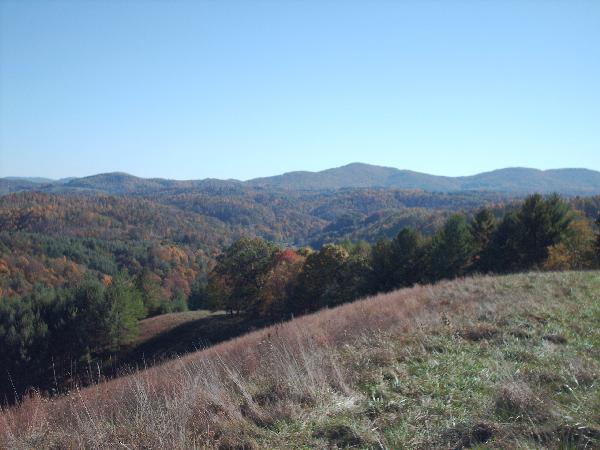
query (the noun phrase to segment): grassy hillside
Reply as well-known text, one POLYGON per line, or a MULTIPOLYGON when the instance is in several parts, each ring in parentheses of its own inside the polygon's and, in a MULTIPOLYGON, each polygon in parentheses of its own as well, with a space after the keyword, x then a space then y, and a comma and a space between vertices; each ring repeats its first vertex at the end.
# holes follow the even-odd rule
POLYGON ((103 371, 107 376, 109 371, 114 374, 119 374, 128 367, 148 367, 165 361, 233 338, 273 323, 266 319, 257 318, 253 319, 242 315, 229 315, 222 311, 212 312, 200 310, 164 314, 139 321, 139 334, 133 342, 122 347, 118 352, 105 355, 101 359, 105 361, 106 365, 103 371))
POLYGON ((4 411, 0 417, 0 446, 15 448, 85 447, 104 448, 451 448, 595 448, 600 444, 600 272, 569 272, 474 278, 397 291, 304 317, 291 322, 261 330, 161 366, 80 391, 53 402, 33 396, 19 408, 4 411))

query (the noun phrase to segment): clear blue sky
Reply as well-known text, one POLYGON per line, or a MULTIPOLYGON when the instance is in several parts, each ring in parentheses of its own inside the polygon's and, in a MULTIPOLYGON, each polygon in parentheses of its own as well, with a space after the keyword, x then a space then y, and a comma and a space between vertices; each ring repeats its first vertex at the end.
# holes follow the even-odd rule
POLYGON ((318 170, 357 161, 447 175, 464 175, 507 166, 523 166, 543 168, 582 167, 600 170, 600 1, 483 1, 325 1, 65 1, 0 0, 0 176, 80 176, 109 171, 125 171, 136 175, 188 179, 210 177, 246 179, 300 169, 318 170))

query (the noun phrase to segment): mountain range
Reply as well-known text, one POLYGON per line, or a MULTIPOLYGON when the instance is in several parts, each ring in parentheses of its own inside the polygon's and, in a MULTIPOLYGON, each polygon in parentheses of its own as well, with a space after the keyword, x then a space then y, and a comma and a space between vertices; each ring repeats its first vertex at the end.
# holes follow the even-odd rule
POLYGON ((251 179, 247 181, 209 179, 181 181, 157 178, 142 178, 120 172, 106 173, 86 177, 55 180, 40 178, 26 178, 12 177, 0 178, 0 194, 31 190, 49 192, 84 191, 102 192, 109 194, 132 194, 191 189, 191 190, 232 189, 247 187, 282 190, 333 190, 349 188, 385 188, 407 190, 419 190, 431 192, 486 191, 517 195, 535 192, 547 193, 556 192, 565 195, 591 195, 600 194, 600 172, 581 168, 571 168, 544 170, 529 168, 505 168, 470 176, 454 177, 432 175, 413 171, 372 165, 361 163, 353 163, 340 167, 317 172, 301 171, 290 172, 275 176, 251 179))

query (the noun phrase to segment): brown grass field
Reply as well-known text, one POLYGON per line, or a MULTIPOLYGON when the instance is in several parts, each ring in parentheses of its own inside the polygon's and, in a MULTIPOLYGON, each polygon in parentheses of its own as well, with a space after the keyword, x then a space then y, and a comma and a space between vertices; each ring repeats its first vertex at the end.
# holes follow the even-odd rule
POLYGON ((176 328, 186 323, 213 315, 206 311, 186 311, 182 312, 168 313, 144 319, 139 322, 139 333, 135 340, 131 343, 134 347, 157 336, 171 331, 176 328))
POLYGON ((7 409, 0 414, 0 447, 5 448, 177 448, 257 449, 261 448, 600 448, 600 272, 566 272, 477 277, 400 290, 305 316, 283 324, 265 328, 175 360, 51 400, 33 394, 19 406, 7 409))

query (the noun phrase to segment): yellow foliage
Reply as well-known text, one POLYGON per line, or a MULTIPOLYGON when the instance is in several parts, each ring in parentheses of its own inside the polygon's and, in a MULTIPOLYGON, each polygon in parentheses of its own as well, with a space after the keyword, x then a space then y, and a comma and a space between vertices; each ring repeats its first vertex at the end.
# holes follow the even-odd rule
POLYGON ((588 222, 584 219, 576 219, 570 225, 565 239, 561 242, 549 248, 549 255, 543 267, 548 270, 588 269, 592 267, 594 262, 594 256, 593 252, 595 236, 588 222))

